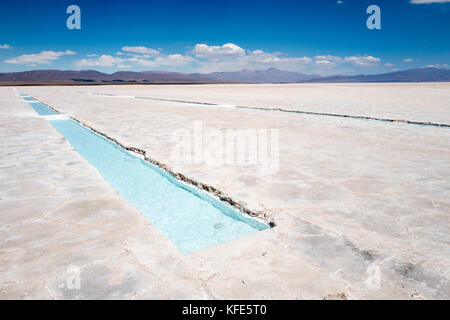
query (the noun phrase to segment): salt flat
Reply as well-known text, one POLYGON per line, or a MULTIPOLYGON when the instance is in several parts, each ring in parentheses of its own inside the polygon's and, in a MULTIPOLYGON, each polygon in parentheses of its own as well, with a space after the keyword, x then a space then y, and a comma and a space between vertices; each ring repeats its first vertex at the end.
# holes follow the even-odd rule
POLYGON ((275 107, 281 107, 292 110, 296 110, 353 115, 426 122, 450 123, 450 112, 449 107, 450 95, 448 83, 377 83, 373 84, 361 83, 347 84, 250 84, 232 85, 170 86, 137 86, 130 90, 128 86, 102 86, 90 91, 120 95, 129 95, 144 96, 156 98, 191 101, 270 108, 275 107))
POLYGON ((39 116, 9 88, 0 88, 1 145, 0 190, 1 225, 0 294, 1 298, 237 298, 388 298, 450 298, 450 200, 450 128, 239 108, 232 106, 272 107, 313 112, 450 124, 450 83, 430 84, 346 84, 139 86, 25 87, 20 90, 129 147, 141 148, 153 159, 194 180, 216 188, 251 210, 273 220, 276 228, 184 256, 134 208, 111 188, 94 168, 81 158, 48 122, 39 116), (176 130, 182 129, 195 135, 195 124, 222 131, 251 128, 279 131, 279 169, 263 175, 258 164, 213 165, 183 162, 173 157, 176 130), (68 290, 63 286, 70 265, 81 266, 81 290, 68 290))

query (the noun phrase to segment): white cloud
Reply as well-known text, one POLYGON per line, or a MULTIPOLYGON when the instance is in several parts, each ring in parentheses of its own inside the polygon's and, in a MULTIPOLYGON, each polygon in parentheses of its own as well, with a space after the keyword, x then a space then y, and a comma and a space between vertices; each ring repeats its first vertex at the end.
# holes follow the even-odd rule
POLYGON ((249 52, 248 56, 248 60, 251 62, 265 63, 272 64, 295 63, 304 64, 308 64, 312 62, 312 59, 308 57, 281 57, 281 53, 266 53, 261 50, 255 50, 249 52))
POLYGON ((427 65, 421 68, 445 68, 449 66, 446 64, 429 64, 431 65, 427 65))
POLYGON ((315 55, 314 60, 313 68, 308 69, 308 73, 316 73, 320 74, 324 76, 328 75, 343 74, 354 74, 360 72, 372 72, 378 70, 379 65, 380 67, 381 58, 380 58, 365 54, 366 55, 358 55, 342 57, 330 54, 324 54, 320 55, 315 55))
POLYGON ((423 4, 440 3, 446 3, 450 2, 450 0, 410 0, 410 3, 415 4, 423 4))
POLYGON ((312 59, 308 57, 288 57, 279 52, 270 53, 259 50, 246 50, 232 43, 228 43, 221 46, 210 46, 203 44, 197 44, 193 51, 197 59, 195 61, 199 66, 196 71, 201 72, 230 71, 238 71, 244 69, 261 70, 273 67, 285 70, 301 70, 306 65, 311 63, 312 59))
POLYGON ((159 66, 154 60, 140 59, 136 57, 134 58, 127 59, 131 62, 134 62, 142 66, 149 67, 157 67, 159 66))
POLYGON ((372 67, 377 66, 382 59, 368 55, 360 56, 361 55, 342 57, 336 56, 328 54, 329 55, 319 55, 315 56, 315 65, 320 66, 332 67, 337 66, 347 66, 351 65, 359 67, 372 67))
MULTIPOLYGON (((268 52, 258 49, 249 50, 232 43, 227 43, 219 45, 209 45, 202 43, 198 43, 186 53, 165 54, 161 48, 155 49, 143 46, 125 46, 115 53, 97 54, 89 53, 72 63, 78 68, 99 67, 114 69, 132 68, 138 70, 156 68, 171 68, 186 72, 204 72, 239 71, 244 69, 253 70, 265 70, 269 68, 307 73, 332 74, 348 74, 356 72, 375 72, 382 66, 391 68, 395 65, 388 63, 381 65, 381 59, 370 55, 338 56, 327 54, 318 55, 310 57, 306 56, 290 56, 281 52, 268 52)), ((49 63, 63 55, 76 53, 68 50, 63 52, 44 51, 39 54, 24 55, 5 61, 9 63, 22 63, 30 65, 49 63)))
POLYGON ((151 54, 137 53, 135 52, 151 52, 148 48, 142 49, 142 47, 125 47, 114 55, 105 54, 100 56, 89 55, 84 59, 75 62, 76 67, 108 67, 127 68, 131 66, 137 66, 153 68, 164 67, 178 67, 190 65, 191 71, 204 72, 227 71, 238 71, 244 69, 260 70, 272 67, 278 68, 284 70, 301 71, 306 66, 312 63, 313 59, 309 57, 292 57, 286 56, 279 52, 270 53, 259 50, 246 50, 232 43, 228 43, 220 46, 209 46, 205 44, 197 44, 191 54, 162 54, 158 51, 159 55, 153 58, 151 54))
POLYGON ((188 64, 194 60, 191 56, 178 54, 173 54, 163 57, 158 57, 154 60, 150 60, 144 59, 138 57, 134 57, 129 59, 128 60, 132 62, 135 62, 143 66, 153 67, 166 66, 182 66, 188 64))
POLYGON ((11 49, 12 47, 8 44, 0 44, 0 49, 11 49))
POLYGON ((143 46, 124 46, 123 48, 122 46, 122 51, 127 52, 135 53, 140 54, 146 54, 155 55, 159 54, 159 51, 154 49, 143 46))
POLYGON ((407 58, 402 61, 405 63, 409 63, 414 61, 414 60, 410 58, 407 58))
POLYGON ((217 59, 226 57, 230 57, 245 56, 245 50, 238 46, 232 43, 228 43, 221 46, 209 46, 205 44, 196 44, 194 49, 194 53, 198 58, 213 59, 217 59))
POLYGON ((368 55, 364 55, 366 56, 353 56, 345 57, 343 61, 350 62, 355 65, 360 66, 366 67, 367 66, 373 66, 379 63, 382 60, 379 58, 368 55))
POLYGON ((33 66, 39 64, 48 64, 52 62, 50 61, 56 60, 60 57, 64 55, 74 55, 75 52, 68 50, 64 51, 57 51, 59 52, 51 51, 43 51, 38 54, 25 54, 5 61, 6 63, 15 64, 22 64, 29 65, 33 66))
POLYGON ((333 60, 335 61, 342 60, 342 58, 337 56, 329 55, 319 55, 315 56, 315 59, 320 60, 333 60))
MULTIPOLYGON (((370 55, 359 55, 342 57, 329 54, 316 55, 312 57, 302 56, 289 56, 280 52, 266 52, 260 49, 252 50, 244 49, 233 43, 227 43, 222 45, 212 46, 205 44, 198 44, 187 54, 176 53, 172 54, 163 54, 161 49, 157 50, 145 47, 122 47, 120 51, 115 54, 87 54, 83 59, 74 61, 74 65, 78 68, 94 67, 117 68, 136 68, 137 70, 145 68, 173 67, 180 71, 209 72, 232 71, 239 71, 243 69, 256 70, 264 70, 270 68, 307 73, 332 74, 347 74, 360 71, 375 71, 378 66, 391 67, 395 65, 388 63, 380 65, 381 59, 370 55)), ((31 65, 49 63, 63 55, 76 54, 68 50, 59 52, 49 51, 44 51, 39 54, 24 55, 5 61, 9 63, 21 63, 31 65)))
POLYGON ((335 63, 328 60, 317 60, 316 59, 315 64, 320 65, 330 66, 335 65, 335 63))
POLYGON ((339 63, 341 63, 344 59, 340 57, 331 55, 332 54, 328 54, 324 55, 314 56, 315 62, 314 62, 317 66, 328 67, 332 67, 339 63))
POLYGON ((339 4, 343 4, 343 1, 339 0, 337 2, 337 4, 341 5, 339 4))
POLYGON ((102 55, 97 58, 89 59, 84 59, 75 62, 75 65, 80 68, 85 67, 110 67, 127 68, 131 67, 123 63, 126 63, 127 59, 117 58, 119 57, 114 57, 110 55, 102 55))
POLYGON ((161 65, 174 66, 179 66, 187 64, 193 61, 194 59, 190 56, 178 54, 174 54, 164 57, 160 57, 156 58, 156 62, 161 65))

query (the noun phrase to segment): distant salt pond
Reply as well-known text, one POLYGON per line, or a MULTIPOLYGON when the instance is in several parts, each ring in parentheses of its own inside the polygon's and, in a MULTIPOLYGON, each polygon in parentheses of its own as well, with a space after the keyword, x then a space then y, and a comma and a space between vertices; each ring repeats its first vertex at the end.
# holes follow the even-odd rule
MULTIPOLYGON (((83 157, 87 159, 116 190, 126 199, 137 208, 151 221, 153 225, 174 242, 182 253, 190 253, 270 228, 265 223, 243 214, 227 204, 202 191, 183 183, 162 169, 129 152, 117 144, 73 120, 53 120, 47 117, 52 125, 62 134, 83 157)), ((57 115, 58 113, 32 98, 27 100, 32 108, 40 115, 57 115)))

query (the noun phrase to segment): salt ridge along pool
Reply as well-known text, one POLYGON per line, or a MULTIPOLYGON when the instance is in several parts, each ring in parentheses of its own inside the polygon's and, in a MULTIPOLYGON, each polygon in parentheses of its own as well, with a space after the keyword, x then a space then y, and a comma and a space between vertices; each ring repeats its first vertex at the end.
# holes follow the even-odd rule
MULTIPOLYGON (((196 188, 181 182, 164 170, 127 151, 119 145, 71 119, 55 120, 48 117, 49 121, 71 144, 83 157, 87 159, 120 194, 143 213, 153 224, 158 229, 177 245, 181 253, 189 253, 219 244, 269 228, 265 223, 241 213, 231 206, 196 188)), ((20 92, 16 91, 40 115, 58 115, 58 113, 32 98, 20 92)))

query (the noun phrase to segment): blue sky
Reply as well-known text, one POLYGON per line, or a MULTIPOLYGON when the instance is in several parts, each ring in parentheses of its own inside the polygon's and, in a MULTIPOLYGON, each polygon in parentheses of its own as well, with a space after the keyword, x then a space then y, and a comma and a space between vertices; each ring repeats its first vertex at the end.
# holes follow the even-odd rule
POLYGON ((287 70, 325 75, 340 74, 379 73, 431 65, 447 68, 450 63, 450 0, 391 0, 385 1, 337 0, 217 1, 170 1, 144 1, 140 0, 110 1, 59 0, 19 1, 0 1, 0 72, 11 72, 38 69, 95 69, 103 72, 155 70, 193 72, 234 71, 244 69, 264 69, 272 67, 287 70), (367 17, 366 8, 373 3, 381 8, 381 30, 369 30, 366 25, 367 17), (74 4, 81 8, 81 30, 70 30, 66 27, 67 7, 74 4))

